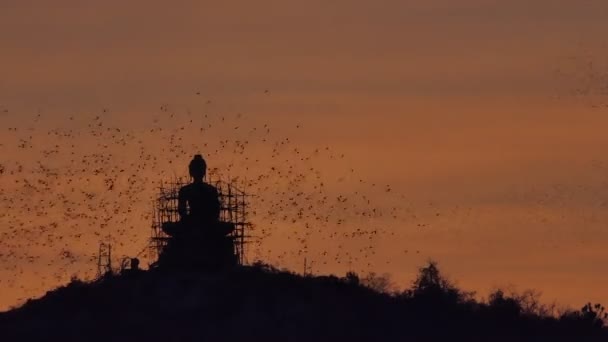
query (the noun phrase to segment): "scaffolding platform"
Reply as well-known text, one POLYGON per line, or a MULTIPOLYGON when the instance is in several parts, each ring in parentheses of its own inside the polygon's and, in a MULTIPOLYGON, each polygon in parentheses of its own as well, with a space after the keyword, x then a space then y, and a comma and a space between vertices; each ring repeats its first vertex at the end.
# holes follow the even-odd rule
MULTIPOLYGON (((220 222, 232 224, 235 229, 227 236, 233 242, 234 257, 238 265, 245 265, 247 261, 246 245, 249 241, 252 225, 248 218, 248 207, 249 195, 236 185, 236 181, 227 182, 213 179, 205 181, 209 184, 215 186, 218 192, 220 204, 220 222)), ((149 248, 150 258, 157 262, 172 238, 165 233, 162 228, 165 223, 180 221, 178 209, 178 195, 181 188, 189 183, 188 178, 177 178, 172 181, 161 183, 157 196, 154 200, 154 211, 149 248)))

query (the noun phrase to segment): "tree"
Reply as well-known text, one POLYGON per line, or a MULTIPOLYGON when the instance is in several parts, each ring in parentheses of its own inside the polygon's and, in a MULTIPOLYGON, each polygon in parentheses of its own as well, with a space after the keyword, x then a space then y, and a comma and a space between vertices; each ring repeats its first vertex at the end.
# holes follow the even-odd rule
POLYGON ((396 291, 396 286, 391 279, 389 274, 385 273, 386 274, 379 275, 374 272, 371 272, 361 280, 361 284, 378 292, 383 293, 392 293, 396 291))

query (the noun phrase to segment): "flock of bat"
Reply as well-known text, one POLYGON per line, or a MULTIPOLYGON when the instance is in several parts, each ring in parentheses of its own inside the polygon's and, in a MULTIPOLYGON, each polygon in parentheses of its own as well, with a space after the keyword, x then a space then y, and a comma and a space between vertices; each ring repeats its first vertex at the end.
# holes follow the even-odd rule
MULTIPOLYGON (((0 164, 0 202, 3 208, 0 214, 0 263, 3 267, 0 283, 3 287, 16 287, 27 293, 34 293, 66 280, 71 276, 90 277, 95 274, 99 242, 111 242, 117 255, 134 255, 147 245, 152 214, 152 202, 161 181, 187 175, 187 163, 195 153, 202 153, 208 161, 211 173, 220 178, 240 183, 252 197, 249 204, 249 217, 254 225, 248 259, 260 259, 284 267, 298 268, 304 258, 317 269, 330 265, 341 265, 345 268, 372 269, 379 239, 394 236, 395 232, 382 228, 388 223, 408 216, 416 220, 416 215, 402 206, 406 200, 388 185, 373 184, 358 176, 356 170, 347 165, 345 155, 327 146, 300 146, 280 132, 303 130, 301 122, 274 130, 273 124, 240 114, 222 115, 203 110, 199 113, 173 111, 168 105, 161 105, 157 112, 142 122, 123 123, 107 108, 98 113, 67 116, 60 118, 36 114, 29 118, 19 118, 17 123, 5 126, 0 147, 5 157, 0 164), (374 205, 378 195, 392 199, 392 205, 374 205), (340 176, 332 179, 325 170, 329 168, 340 176)), ((6 111, 4 121, 11 115, 6 111)))
MULTIPOLYGON (((414 208, 413 203, 396 188, 368 180, 350 165, 349 157, 329 146, 321 146, 300 137, 314 136, 314 132, 306 132, 305 125, 295 122, 289 127, 276 127, 258 117, 239 114, 217 114, 208 101, 201 111, 175 110, 164 104, 154 113, 138 120, 125 120, 123 115, 104 108, 95 114, 18 116, 5 109, 0 110, 0 152, 3 157, 0 164, 0 287, 13 290, 26 298, 64 282, 74 275, 87 279, 95 275, 99 242, 112 243, 115 257, 139 255, 148 244, 153 213, 152 202, 157 194, 160 183, 187 175, 187 164, 195 153, 202 153, 208 161, 210 174, 216 178, 236 182, 251 195, 248 209, 253 227, 248 234, 254 236, 248 250, 247 260, 262 260, 278 266, 299 270, 304 260, 311 271, 375 271, 390 262, 395 253, 377 253, 388 243, 400 246, 399 255, 425 255, 400 234, 400 229, 411 235, 426 231, 440 220, 449 217, 450 224, 475 225, 471 208, 457 206, 451 209, 433 202, 414 208)), ((530 193, 529 188, 521 193, 525 201, 568 201, 577 194, 588 195, 589 189, 572 190, 566 187, 547 194, 530 193)))
POLYGON ((560 91, 557 97, 564 98, 577 99, 583 101, 591 108, 605 110, 608 106, 607 96, 608 94, 608 66, 605 60, 599 60, 589 55, 584 54, 581 56, 573 56, 569 57, 563 62, 561 67, 556 69, 554 73, 557 78, 559 83, 566 85, 565 89, 560 91))

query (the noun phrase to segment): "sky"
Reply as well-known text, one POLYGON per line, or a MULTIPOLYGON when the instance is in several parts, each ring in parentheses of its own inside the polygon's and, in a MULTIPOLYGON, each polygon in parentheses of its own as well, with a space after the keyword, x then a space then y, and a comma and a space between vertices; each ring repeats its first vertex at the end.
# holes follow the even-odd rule
POLYGON ((3 0, 0 4, 0 108, 1 146, 0 203, 4 206, 0 224, 4 252, 0 257, 0 308, 7 308, 70 279, 71 275, 91 276, 99 240, 110 239, 124 256, 137 253, 148 239, 150 201, 159 182, 183 173, 192 154, 201 152, 224 178, 236 176, 254 181, 253 220, 263 236, 251 251, 250 259, 260 259, 301 272, 304 257, 315 272, 343 274, 347 271, 389 273, 398 285, 406 288, 420 266, 430 259, 437 260, 445 273, 463 287, 483 296, 496 287, 539 290, 544 301, 578 307, 589 301, 608 303, 605 285, 608 280, 608 159, 605 150, 608 145, 608 43, 606 39, 608 2, 582 0, 272 1, 66 1, 3 0), (117 214, 104 227, 96 215, 83 215, 66 222, 67 212, 108 211, 118 205, 117 214), (301 191, 305 214, 298 216, 284 204, 301 191), (33 194, 23 179, 48 181, 42 193, 33 194), (103 179, 116 182, 116 192, 108 192, 103 179), (345 195, 349 205, 328 202, 345 195), (57 197, 64 205, 46 209, 57 197), (320 227, 318 215, 331 217, 320 227), (159 159, 142 167, 149 155, 159 159), (41 170, 37 162, 58 171, 41 170), (78 188, 95 195, 82 197, 78 188), (372 216, 361 215, 376 208, 372 216))

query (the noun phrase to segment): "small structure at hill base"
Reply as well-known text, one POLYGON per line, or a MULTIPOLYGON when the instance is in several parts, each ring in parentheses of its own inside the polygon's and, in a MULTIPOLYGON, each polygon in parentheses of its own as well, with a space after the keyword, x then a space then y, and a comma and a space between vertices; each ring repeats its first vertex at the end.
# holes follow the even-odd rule
POLYGON ((175 179, 171 182, 161 184, 154 206, 154 214, 150 245, 151 253, 157 261, 151 266, 163 269, 180 269, 219 270, 247 263, 245 250, 248 237, 247 232, 252 226, 247 217, 248 195, 236 186, 235 181, 208 180, 206 173, 206 164, 200 155, 196 155, 190 165, 190 175, 193 180, 190 184, 183 178, 175 179))

